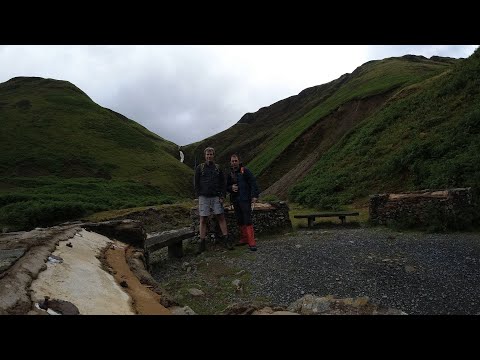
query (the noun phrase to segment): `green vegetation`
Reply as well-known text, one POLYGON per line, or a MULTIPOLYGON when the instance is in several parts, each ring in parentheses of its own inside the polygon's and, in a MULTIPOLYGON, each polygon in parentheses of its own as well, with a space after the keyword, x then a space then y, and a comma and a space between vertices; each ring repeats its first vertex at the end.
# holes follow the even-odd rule
MULTIPOLYGON (((365 111, 374 112, 381 108, 388 95, 392 97, 392 101, 422 90, 422 86, 430 80, 448 73, 459 60, 455 59, 437 58, 428 59, 421 57, 405 56, 400 58, 391 58, 379 61, 372 61, 363 65, 350 74, 346 74, 329 83, 306 89, 297 95, 279 101, 254 113, 246 113, 239 122, 227 130, 196 143, 184 146, 185 162, 192 167, 196 163, 203 161, 203 149, 207 146, 212 146, 217 149, 216 160, 223 166, 228 169, 229 155, 234 152, 241 155, 244 164, 250 168, 257 177, 260 188, 264 190, 276 182, 315 150, 318 158, 354 126, 363 121, 366 116, 352 113, 361 102, 366 103, 365 111)), ((311 168, 315 161, 302 168, 302 178, 311 168)), ((281 198, 285 199, 286 194, 281 194, 281 198)), ((295 178, 294 183, 300 180, 295 178)))
MULTIPOLYGON (((245 257, 250 255, 244 248, 238 247, 226 254, 223 253, 222 248, 218 248, 219 252, 212 248, 200 258, 189 259, 189 254, 194 250, 187 247, 185 253, 187 256, 178 262, 187 262, 196 270, 188 272, 180 269, 181 273, 176 275, 165 281, 160 281, 159 284, 163 288, 179 303, 183 306, 187 305, 198 314, 203 315, 213 315, 221 312, 234 303, 249 302, 259 303, 262 302, 268 302, 268 299, 258 298, 253 298, 251 291, 251 273, 229 265, 225 260, 225 257, 245 257), (203 291, 205 295, 197 296, 192 296, 188 290, 193 288, 203 291), (236 288, 232 283, 236 279, 241 281, 241 290, 236 288)), ((162 263, 157 263, 154 267, 153 272, 162 272, 162 263)), ((177 262, 176 266, 173 264, 177 269, 181 266, 177 262)))
MULTIPOLYGON (((176 220, 182 220, 186 221, 185 226, 191 225, 191 222, 189 218, 189 214, 190 210, 196 203, 192 200, 185 200, 183 201, 177 201, 173 204, 169 204, 168 201, 164 201, 162 205, 156 204, 153 207, 160 212, 170 217, 179 218, 176 220), (189 219, 180 219, 182 216, 189 219), (186 212, 187 216, 184 216, 186 212)), ((85 216, 85 220, 92 221, 106 221, 122 217, 127 216, 132 213, 141 212, 152 208, 152 206, 142 206, 140 207, 136 207, 124 209, 120 209, 104 211, 92 214, 86 217, 85 216)), ((169 221, 170 225, 173 222, 169 221)))
POLYGON ((260 174, 299 136, 303 133, 313 124, 335 110, 341 105, 354 99, 362 99, 377 94, 381 94, 393 89, 414 84, 448 69, 450 65, 443 63, 433 63, 427 60, 410 62, 400 59, 388 59, 377 62, 370 62, 358 68, 342 86, 328 98, 306 114, 282 129, 269 143, 267 148, 252 160, 249 165, 254 173, 260 174))
POLYGON ((291 189, 290 195, 293 200, 306 205, 324 209, 336 209, 357 199, 376 193, 425 189, 464 187, 480 188, 480 50, 477 50, 471 57, 454 65, 449 73, 426 81, 420 84, 422 90, 391 101, 383 108, 366 119, 338 142, 321 158, 305 179, 291 189))
POLYGON ((191 208, 195 205, 193 200, 177 201, 173 204, 169 204, 169 198, 164 200, 162 205, 146 206, 115 210, 102 211, 85 217, 85 220, 95 222, 106 221, 114 219, 127 219, 140 220, 147 233, 154 233, 191 226, 191 219, 190 214, 191 208))
POLYGON ((197 163, 203 161, 203 151, 206 146, 213 146, 216 150, 216 160, 221 164, 228 166, 231 154, 235 152, 240 155, 245 165, 249 166, 249 161, 259 154, 269 146, 269 140, 273 138, 282 128, 282 127, 291 123, 309 111, 319 103, 333 94, 342 83, 343 77, 329 83, 306 89, 299 94, 286 99, 281 100, 274 104, 260 109, 254 114, 246 113, 239 122, 230 128, 220 133, 196 143, 191 144, 184 147, 185 157, 185 162, 193 167, 196 158, 197 163))
POLYGON ((69 82, 31 77, 16 77, 0 85, 0 118, 2 130, 0 136, 0 223, 9 228, 26 229, 78 218, 94 211, 157 204, 191 196, 193 172, 189 167, 179 161, 178 147, 146 129, 135 122, 111 110, 103 108, 95 103, 83 92, 69 82))
POLYGON ((120 209, 173 203, 179 199, 162 192, 159 187, 142 184, 132 181, 107 180, 91 178, 69 179, 59 179, 52 177, 40 177, 38 178, 0 178, 0 183, 4 189, 0 191, 0 227, 6 227, 10 230, 31 229, 37 227, 45 227, 69 220, 82 218, 93 213, 110 209, 120 209), (15 190, 6 191, 7 188, 15 190))

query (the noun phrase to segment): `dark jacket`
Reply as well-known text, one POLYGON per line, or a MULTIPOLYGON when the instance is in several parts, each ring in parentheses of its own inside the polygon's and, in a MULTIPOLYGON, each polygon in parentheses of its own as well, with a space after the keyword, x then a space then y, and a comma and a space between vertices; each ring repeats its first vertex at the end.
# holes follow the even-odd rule
POLYGON ((241 201, 251 201, 252 198, 259 198, 259 191, 255 177, 249 169, 245 167, 240 163, 239 167, 235 172, 232 168, 230 173, 227 178, 227 190, 230 194, 231 203, 241 201), (232 187, 236 182, 239 188, 238 192, 233 192, 232 187))
POLYGON ((225 197, 225 179, 224 174, 221 168, 213 163, 209 164, 203 162, 203 172, 202 169, 202 164, 198 165, 195 171, 194 179, 195 189, 195 195, 196 197, 200 196, 213 197, 217 196, 221 197, 225 197))

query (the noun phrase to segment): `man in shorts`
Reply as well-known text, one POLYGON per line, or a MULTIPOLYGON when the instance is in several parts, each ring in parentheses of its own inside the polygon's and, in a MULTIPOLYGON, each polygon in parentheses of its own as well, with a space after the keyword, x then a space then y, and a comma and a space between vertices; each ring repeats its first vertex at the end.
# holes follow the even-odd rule
POLYGON ((215 151, 212 147, 208 147, 204 150, 205 162, 196 166, 194 179, 195 187, 195 195, 199 198, 200 234, 200 238, 197 249, 197 255, 206 250, 206 244, 205 240, 207 229, 208 216, 213 212, 216 216, 222 233, 222 241, 228 249, 233 249, 233 242, 228 235, 226 220, 224 214, 224 209, 223 205, 226 193, 226 186, 224 174, 219 165, 214 162, 215 151))

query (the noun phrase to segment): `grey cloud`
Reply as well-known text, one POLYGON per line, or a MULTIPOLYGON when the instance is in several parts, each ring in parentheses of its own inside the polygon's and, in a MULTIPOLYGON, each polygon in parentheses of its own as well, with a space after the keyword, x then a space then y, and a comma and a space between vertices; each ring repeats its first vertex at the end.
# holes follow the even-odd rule
MULTIPOLYGON (((300 71, 296 61, 305 57, 313 59, 328 56, 328 49, 319 46, 306 49, 299 48, 271 49, 264 51, 257 47, 230 48, 223 46, 127 46, 123 45, 109 46, 0 46, 0 83, 16 76, 37 76, 69 81, 79 87, 101 106, 112 109, 126 116, 166 139, 180 145, 184 145, 204 139, 226 129, 234 124, 247 112, 254 112, 277 101, 296 94, 307 87, 335 80, 316 81, 321 75, 316 61, 304 62, 300 71), (277 71, 272 75, 271 69, 277 71)), ((442 46, 436 45, 416 46, 378 46, 358 47, 358 54, 354 48, 351 57, 358 58, 358 66, 369 60, 408 54, 466 57, 473 52, 474 46, 442 46)), ((351 72, 355 69, 336 69, 336 60, 332 59, 332 66, 322 67, 324 74, 351 72)))
POLYGON ((138 122, 159 135, 180 145, 191 143, 205 138, 234 124, 242 116, 224 104, 235 100, 229 99, 237 83, 234 76, 220 76, 215 73, 214 63, 201 57, 194 59, 183 58, 175 62, 174 70, 167 64, 157 64, 145 69, 122 84, 113 95, 105 100, 113 109, 138 122))

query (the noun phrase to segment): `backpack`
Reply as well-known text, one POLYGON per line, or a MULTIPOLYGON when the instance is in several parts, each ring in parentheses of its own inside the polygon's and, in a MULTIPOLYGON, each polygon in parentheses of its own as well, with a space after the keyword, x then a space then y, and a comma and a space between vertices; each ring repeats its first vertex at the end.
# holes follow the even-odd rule
MULTIPOLYGON (((202 176, 204 175, 204 171, 205 163, 201 163, 200 165, 201 175, 202 176)), ((217 163, 213 164, 215 165, 215 169, 217 173, 217 175, 220 174, 220 168, 218 164, 217 163)))
MULTIPOLYGON (((241 166, 239 170, 239 171, 243 176, 245 172, 245 166, 241 166)), ((250 182, 249 177, 245 175, 244 178, 246 183, 250 186, 251 186, 250 182)), ((234 174, 233 170, 230 174, 231 177, 234 178, 233 174, 234 174)))

